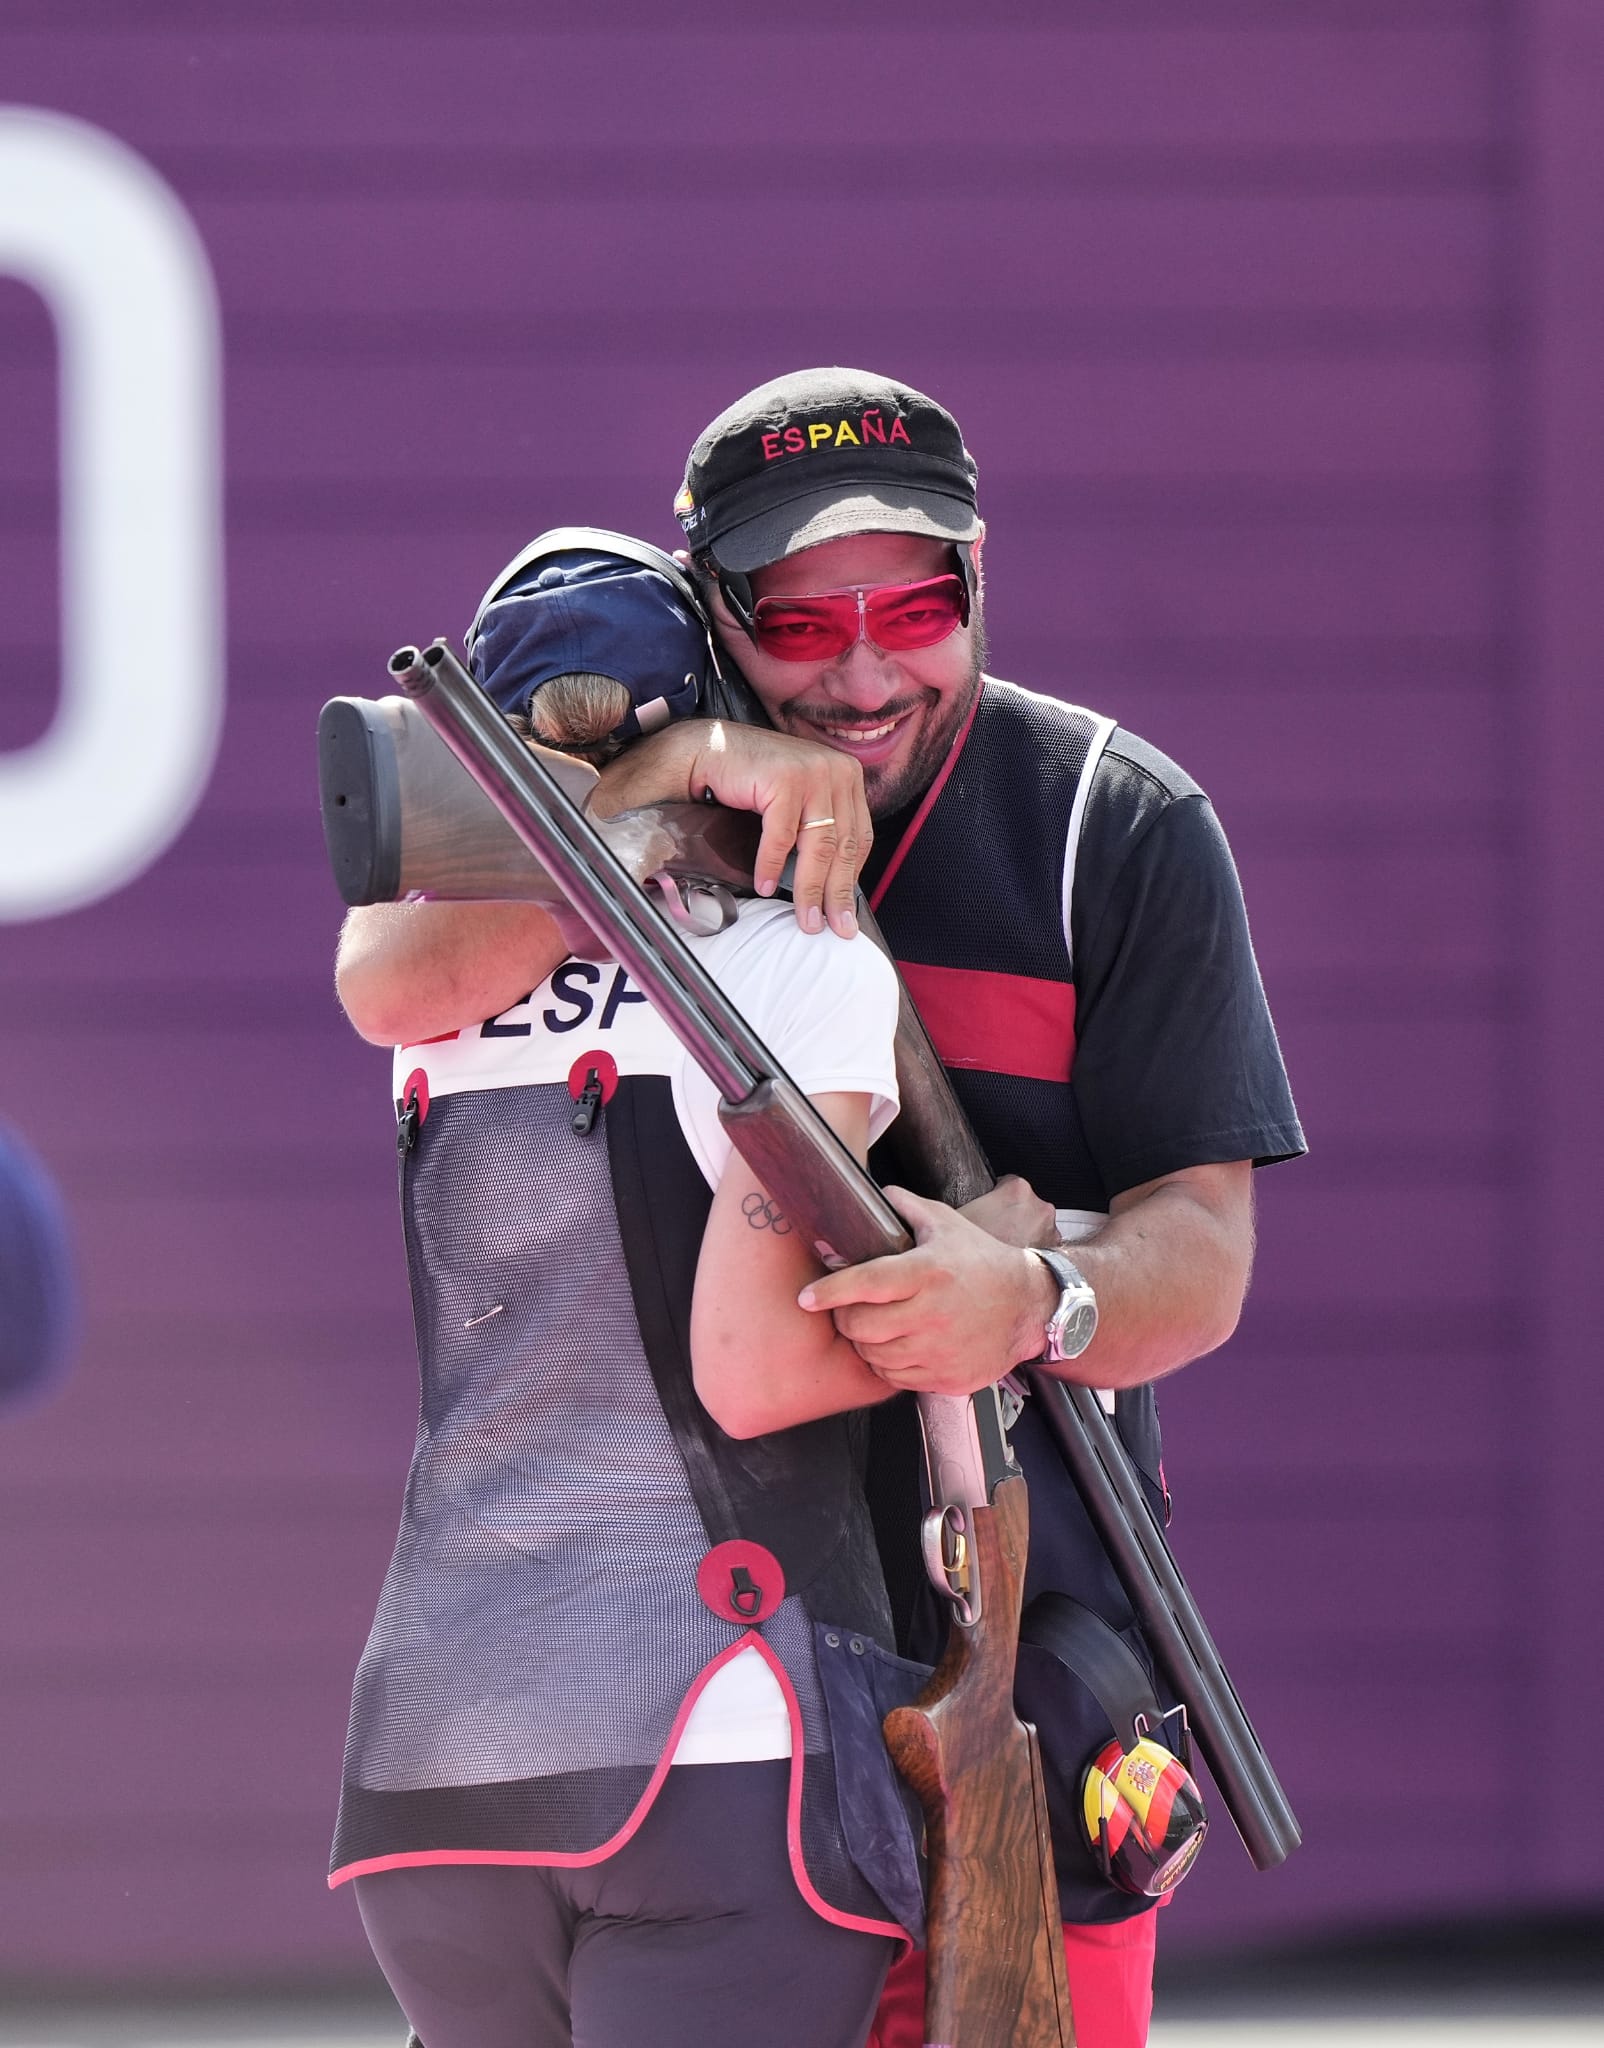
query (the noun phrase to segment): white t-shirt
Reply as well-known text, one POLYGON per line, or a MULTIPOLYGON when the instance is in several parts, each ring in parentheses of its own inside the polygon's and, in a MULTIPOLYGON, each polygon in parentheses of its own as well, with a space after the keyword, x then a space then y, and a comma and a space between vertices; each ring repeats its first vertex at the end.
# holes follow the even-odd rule
MULTIPOLYGON (((790 904, 746 899, 735 923, 719 934, 688 939, 691 948, 804 1094, 859 1093, 869 1096, 871 1142, 893 1122, 898 1105, 893 1046, 898 1004, 896 974, 871 941, 802 933, 790 904)), ((426 1044, 396 1048, 393 1095, 400 1101, 415 1073, 437 1094, 564 1080, 599 1052, 606 1052, 621 1074, 666 1074, 685 1141, 709 1186, 716 1189, 733 1149, 717 1117, 718 1092, 616 963, 568 960, 532 994, 495 1019, 426 1044)), ((750 1647, 716 1670, 698 1695, 674 1751, 675 1764, 755 1761, 790 1756, 791 1730, 785 1698, 766 1660, 750 1647)))
MULTIPOLYGON (((898 1100, 892 1046, 898 997, 893 973, 869 941, 801 934, 790 907, 753 906, 726 932, 695 943, 706 965, 806 1095, 851 1091, 871 1096, 870 1136, 876 1139, 895 1117, 898 1100)), ((793 1748, 787 1703, 771 1667, 750 1647, 715 1672, 698 1697, 674 1751, 674 1764, 758 1761, 787 1757, 793 1748)), ((732 1147, 716 1117, 716 1091, 699 1069, 687 1062, 674 1081, 674 1101, 682 1127, 709 1184, 715 1187, 730 1159, 732 1147)))
MULTIPOLYGON (((790 904, 743 900, 737 922, 719 934, 689 941, 694 952, 804 1094, 859 1093, 870 1096, 870 1141, 875 1142, 895 1118, 898 1103, 893 1046, 899 1000, 894 970, 868 939, 842 940, 829 931, 810 936, 801 932, 790 904)), ((684 1054, 671 1078, 676 1112, 695 1159, 711 1187, 716 1187, 729 1161, 732 1146, 717 1118, 717 1093, 710 1079, 684 1054)))
MULTIPOLYGON (((803 1093, 856 1092, 871 1096, 870 1141, 879 1137, 898 1111, 893 1048, 898 996, 894 970, 869 940, 801 933, 790 904, 744 899, 736 923, 712 937, 690 937, 688 943, 803 1093)), ((532 993, 497 1017, 437 1039, 395 1049, 392 1094, 401 1101, 410 1078, 420 1072, 431 1095, 568 1080, 575 1066, 604 1051, 622 1075, 667 1075, 683 1135, 709 1187, 717 1187, 732 1149, 717 1116, 717 1091, 617 963, 569 959, 532 993)))

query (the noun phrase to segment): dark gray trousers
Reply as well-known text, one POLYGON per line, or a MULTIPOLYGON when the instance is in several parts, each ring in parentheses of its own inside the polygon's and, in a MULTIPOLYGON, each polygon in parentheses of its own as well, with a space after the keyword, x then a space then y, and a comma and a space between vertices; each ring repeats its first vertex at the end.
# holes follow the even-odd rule
POLYGON ((895 1944, 886 1939, 836 1927, 811 1910, 796 1889, 786 1850, 787 1762, 674 1767, 638 1833, 611 1858, 581 1869, 491 1865, 444 1865, 379 1873, 354 1880, 357 1900, 373 1951, 423 2048, 733 2048, 750 2041, 771 2048, 863 2048, 895 1944))

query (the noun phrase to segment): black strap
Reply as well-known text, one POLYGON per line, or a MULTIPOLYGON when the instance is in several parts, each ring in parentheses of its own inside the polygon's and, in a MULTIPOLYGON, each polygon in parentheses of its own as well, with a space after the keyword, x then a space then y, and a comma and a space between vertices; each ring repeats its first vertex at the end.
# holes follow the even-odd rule
POLYGON ((714 1423, 696 1395, 689 1339, 695 1271, 712 1198, 680 1130, 667 1076, 626 1076, 607 1108, 609 1165, 627 1276, 651 1374, 711 1543, 740 1537, 760 1543, 780 1561, 788 1592, 805 1593, 828 1576, 833 1588, 844 1570, 852 1583, 831 1592, 830 1618, 875 1636, 890 1635, 877 1563, 866 1580, 853 1564, 856 1423, 850 1411, 744 1441, 731 1438, 714 1423))
POLYGON ((1163 1717, 1151 1677, 1137 1654, 1108 1622, 1070 1595, 1045 1591, 1034 1599, 1021 1617, 1020 1640, 1045 1650, 1085 1685, 1100 1705, 1117 1737, 1124 1743, 1136 1738, 1138 1720, 1154 1733, 1161 1729, 1163 1717))

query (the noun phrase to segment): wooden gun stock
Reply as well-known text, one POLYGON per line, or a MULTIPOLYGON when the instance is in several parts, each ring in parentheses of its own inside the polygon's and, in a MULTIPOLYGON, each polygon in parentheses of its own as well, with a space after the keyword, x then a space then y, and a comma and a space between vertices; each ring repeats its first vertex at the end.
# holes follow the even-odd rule
POLYGON ((990 1506, 974 1510, 964 1539, 974 1546, 987 1604, 975 1623, 953 1625, 944 1657, 918 1704, 888 1714, 883 1730, 895 1764, 917 1794, 925 1813, 930 1866, 924 2040, 941 2048, 1035 2048, 1074 2041, 1048 1818, 1035 1731, 1018 1720, 1013 1707, 1014 1668, 1028 1538, 1028 1499, 1022 1476, 999 1481, 990 1506))
MULTIPOLYGON (((318 744, 322 817, 330 863, 342 900, 351 906, 398 901, 414 894, 453 900, 519 900, 555 907, 568 903, 563 891, 411 700, 389 695, 375 700, 341 696, 326 703, 319 717, 318 744)), ((669 801, 591 822, 636 881, 664 874, 750 892, 760 830, 756 817, 715 806, 669 801)), ((600 779, 591 765, 543 746, 536 751, 573 803, 584 806, 600 779)))

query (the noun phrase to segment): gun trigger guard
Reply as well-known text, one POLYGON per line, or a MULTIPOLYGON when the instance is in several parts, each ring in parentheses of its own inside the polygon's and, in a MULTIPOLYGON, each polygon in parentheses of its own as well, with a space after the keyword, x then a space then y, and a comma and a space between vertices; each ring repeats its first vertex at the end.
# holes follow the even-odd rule
POLYGON ((954 1503, 942 1508, 930 1508, 921 1524, 921 1546, 927 1572, 935 1589, 953 1604, 956 1619, 966 1627, 979 1619, 979 1590, 974 1581, 971 1548, 965 1511, 954 1503))
POLYGON ((712 936, 726 929, 737 920, 738 910, 733 894, 724 884, 697 877, 676 877, 665 869, 650 878, 650 885, 660 891, 663 907, 673 921, 693 936, 712 936))

